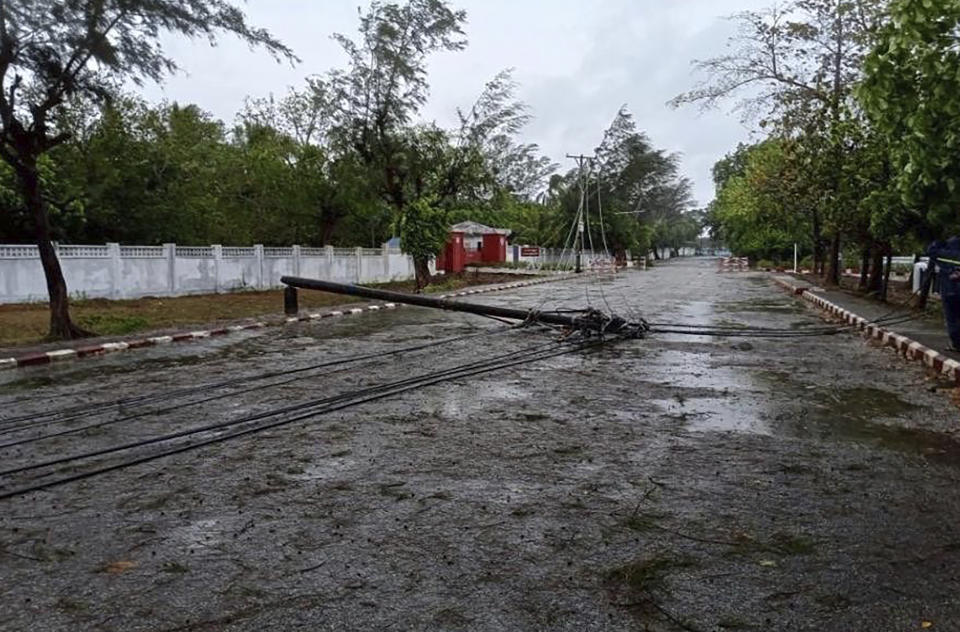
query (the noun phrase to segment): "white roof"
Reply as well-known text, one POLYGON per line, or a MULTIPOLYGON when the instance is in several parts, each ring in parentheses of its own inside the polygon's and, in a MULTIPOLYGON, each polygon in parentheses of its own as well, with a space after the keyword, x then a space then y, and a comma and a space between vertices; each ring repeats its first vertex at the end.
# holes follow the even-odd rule
POLYGON ((472 221, 464 221, 450 227, 451 232, 460 232, 468 234, 496 234, 507 235, 513 232, 509 229, 502 229, 494 228, 472 221))

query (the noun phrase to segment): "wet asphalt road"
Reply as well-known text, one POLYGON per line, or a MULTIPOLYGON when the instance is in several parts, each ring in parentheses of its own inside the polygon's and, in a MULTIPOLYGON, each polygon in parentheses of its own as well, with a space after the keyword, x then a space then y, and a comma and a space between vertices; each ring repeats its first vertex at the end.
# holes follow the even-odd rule
MULTIPOLYGON (((628 341, 436 385, 0 503, 0 630, 919 630, 960 630, 960 485, 960 444, 956 439, 958 408, 914 366, 851 335, 767 340, 673 335, 628 341)), ((156 348, 0 375, 0 414, 2 418, 203 384, 501 328, 499 323, 469 316, 406 308, 178 346, 156 348)), ((449 345, 279 378, 194 394, 173 403, 218 399, 0 451, 2 469, 181 430, 548 344, 552 334, 523 329, 467 338, 449 345)), ((758 274, 717 274, 711 260, 684 260, 609 280, 547 284, 469 300, 542 309, 597 307, 662 322, 802 328, 823 326, 821 318, 758 274)), ((3 444, 172 405, 160 402, 0 435, 3 444)), ((10 489, 31 479, 14 475, 1 480, 10 489)))

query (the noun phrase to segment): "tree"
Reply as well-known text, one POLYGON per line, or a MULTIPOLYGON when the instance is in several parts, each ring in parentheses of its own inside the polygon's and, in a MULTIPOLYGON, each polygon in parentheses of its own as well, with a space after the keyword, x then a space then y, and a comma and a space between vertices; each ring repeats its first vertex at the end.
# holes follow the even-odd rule
MULTIPOLYGON (((331 72, 328 80, 332 93, 332 103, 336 104, 334 135, 343 152, 354 152, 367 171, 370 182, 385 202, 395 210, 397 223, 404 225, 413 224, 402 217, 408 205, 417 199, 410 194, 423 190, 424 176, 409 171, 412 165, 424 166, 424 161, 417 158, 416 135, 409 135, 406 129, 428 98, 427 63, 428 56, 439 51, 458 51, 466 46, 462 29, 466 16, 464 12, 451 10, 444 0, 410 0, 403 4, 374 2, 361 18, 358 43, 339 33, 334 36, 347 53, 349 60, 347 70, 331 72)), ((422 254, 414 256, 418 288, 430 281, 427 261, 422 254)))
POLYGON ((253 45, 262 46, 277 58, 295 59, 290 50, 264 30, 249 26, 242 11, 227 0, 33 0, 26 2, 0 1, 0 157, 13 169, 24 204, 30 216, 47 283, 50 305, 50 338, 70 339, 87 334, 70 321, 66 283, 52 241, 52 230, 48 208, 49 199, 41 174, 41 157, 68 140, 70 136, 53 128, 53 118, 69 99, 105 99, 124 81, 160 80, 178 67, 175 62, 161 51, 160 37, 168 33, 214 39, 219 33, 231 33, 253 45))
POLYGON ((905 222, 911 224, 917 237, 926 241, 960 229, 960 216, 957 211, 960 200, 960 79, 957 73, 960 62, 960 0, 896 0, 890 4, 890 18, 879 31, 877 44, 865 61, 864 79, 858 95, 870 118, 884 137, 892 164, 892 173, 907 216, 883 218, 893 231, 905 222))
POLYGON ((690 205, 690 183, 679 176, 679 157, 653 148, 648 137, 637 129, 635 120, 626 107, 621 107, 596 150, 597 195, 604 208, 605 228, 617 258, 622 260, 627 250, 646 252, 652 245, 656 254, 656 246, 668 247, 676 242, 677 231, 668 238, 669 227, 683 223, 682 214, 690 205))
POLYGON ((749 117, 761 116, 762 127, 773 127, 782 137, 801 137, 818 155, 808 163, 818 168, 810 170, 811 176, 823 175, 812 187, 822 192, 819 203, 811 207, 815 260, 823 261, 823 241, 829 237, 830 250, 825 271, 827 282, 839 282, 839 262, 842 234, 849 229, 849 200, 842 175, 849 140, 844 134, 851 129, 852 99, 853 89, 861 75, 862 62, 870 47, 872 34, 882 17, 883 0, 796 0, 766 11, 741 13, 736 16, 741 32, 732 41, 734 52, 697 63, 698 68, 708 74, 707 79, 693 90, 674 99, 673 105, 696 102, 709 106, 734 95, 745 95, 739 104, 749 117))
MULTIPOLYGON (((402 4, 374 2, 360 21, 360 38, 356 42, 342 35, 336 36, 350 58, 347 70, 331 72, 326 81, 336 105, 332 135, 341 152, 354 154, 366 169, 371 187, 393 211, 395 224, 410 233, 422 222, 425 235, 432 235, 435 219, 457 209, 485 205, 506 188, 521 196, 536 188, 549 168, 549 162, 535 157, 535 146, 514 144, 512 137, 529 119, 525 106, 512 97, 516 86, 509 71, 502 71, 487 84, 470 110, 458 112, 460 128, 448 132, 433 125, 416 125, 414 119, 428 97, 427 60, 432 53, 459 50, 466 46, 462 30, 465 12, 452 10, 444 0, 409 0, 402 4)), ((430 282, 428 263, 444 244, 438 235, 429 249, 431 239, 417 240, 416 253, 412 241, 401 239, 401 247, 414 257, 418 289, 430 282)))
MULTIPOLYGON (((768 140, 753 146, 740 148, 734 154, 735 161, 743 165, 735 171, 727 171, 728 175, 719 186, 715 203, 711 211, 711 218, 727 245, 737 254, 760 259, 782 259, 788 257, 796 243, 809 247, 809 216, 795 211, 804 204, 797 196, 796 185, 800 173, 790 150, 790 141, 768 140)), ((729 157, 720 161, 714 173, 722 173, 730 161, 729 157)))

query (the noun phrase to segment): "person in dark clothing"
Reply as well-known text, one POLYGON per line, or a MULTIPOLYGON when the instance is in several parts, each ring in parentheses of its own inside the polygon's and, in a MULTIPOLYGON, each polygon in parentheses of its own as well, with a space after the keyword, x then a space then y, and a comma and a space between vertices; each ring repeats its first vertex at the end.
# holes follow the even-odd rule
POLYGON ((937 270, 939 288, 947 330, 951 342, 950 349, 954 351, 960 351, 960 237, 953 237, 945 242, 935 242, 927 249, 930 260, 929 266, 930 274, 937 270))

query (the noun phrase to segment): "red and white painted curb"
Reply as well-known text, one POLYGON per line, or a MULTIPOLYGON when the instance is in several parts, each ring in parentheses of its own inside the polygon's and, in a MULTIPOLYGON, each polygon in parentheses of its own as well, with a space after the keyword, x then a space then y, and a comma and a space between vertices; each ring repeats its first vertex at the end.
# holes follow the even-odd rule
MULTIPOLYGON (((392 303, 381 303, 358 308, 320 312, 286 318, 276 323, 258 322, 240 325, 225 326, 221 328, 180 333, 119 342, 108 342, 94 345, 32 353, 14 357, 0 358, 0 370, 4 369, 49 364, 57 361, 81 358, 134 349, 157 346, 178 342, 196 340, 219 336, 241 331, 265 328, 273 324, 286 324, 393 309, 403 305, 392 303)), ((451 298, 513 289, 568 279, 572 275, 559 275, 528 281, 524 281, 439 295, 438 298, 451 298)))
POLYGON ((776 283, 793 294, 802 298, 817 307, 838 318, 862 332, 865 337, 878 341, 885 346, 891 347, 907 359, 921 362, 927 367, 960 385, 960 362, 946 356, 907 337, 884 328, 819 296, 803 287, 797 286, 782 278, 773 278, 776 283))

